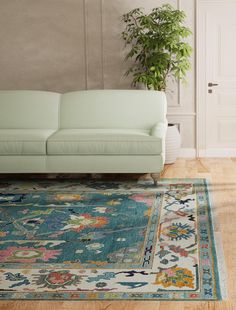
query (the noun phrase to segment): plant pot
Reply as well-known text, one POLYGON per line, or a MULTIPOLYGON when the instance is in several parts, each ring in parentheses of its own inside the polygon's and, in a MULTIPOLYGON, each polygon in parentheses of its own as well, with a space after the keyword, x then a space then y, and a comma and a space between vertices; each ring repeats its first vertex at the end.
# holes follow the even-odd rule
POLYGON ((165 140, 166 145, 165 148, 166 152, 165 157, 166 155, 165 164, 171 164, 175 162, 179 154, 181 143, 181 139, 179 131, 176 125, 174 124, 168 124, 167 132, 166 137, 166 142, 165 140))
POLYGON ((148 90, 148 89, 146 85, 142 83, 137 83, 136 85, 136 89, 141 90, 148 90))

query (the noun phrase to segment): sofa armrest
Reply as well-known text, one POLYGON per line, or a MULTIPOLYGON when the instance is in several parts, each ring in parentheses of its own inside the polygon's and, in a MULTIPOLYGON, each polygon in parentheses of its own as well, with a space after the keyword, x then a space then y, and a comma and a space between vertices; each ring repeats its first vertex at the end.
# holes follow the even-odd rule
POLYGON ((164 140, 165 138, 168 124, 167 121, 165 122, 160 122, 156 124, 151 128, 150 133, 151 136, 154 136, 164 140))

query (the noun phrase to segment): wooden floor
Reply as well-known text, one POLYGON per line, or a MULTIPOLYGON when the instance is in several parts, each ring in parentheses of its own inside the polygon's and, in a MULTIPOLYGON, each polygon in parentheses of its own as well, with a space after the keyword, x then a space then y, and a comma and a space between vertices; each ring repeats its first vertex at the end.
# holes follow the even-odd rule
POLYGON ((200 160, 190 159, 180 159, 173 165, 166 165, 163 177, 170 178, 206 178, 210 179, 213 185, 213 197, 214 203, 217 209, 218 216, 221 226, 223 244, 228 275, 228 300, 219 302, 154 302, 145 301, 141 302, 137 301, 106 301, 100 302, 96 301, 70 302, 20 301, 8 301, 0 302, 0 309, 3 310, 60 310, 58 309, 67 310, 71 309, 80 310, 157 310, 216 310, 236 310, 236 159, 231 159, 204 159, 200 160))

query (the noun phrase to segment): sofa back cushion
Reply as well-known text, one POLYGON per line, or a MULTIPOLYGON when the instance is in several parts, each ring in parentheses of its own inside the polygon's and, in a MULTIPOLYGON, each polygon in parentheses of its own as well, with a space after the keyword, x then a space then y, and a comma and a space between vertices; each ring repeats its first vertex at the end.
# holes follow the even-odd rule
POLYGON ((59 114, 60 94, 51 92, 37 91, 23 91, 19 90, 17 91, 0 91, 0 129, 26 129, 30 128, 35 129, 39 129, 43 128, 54 129, 58 128, 59 114))
POLYGON ((139 90, 91 90, 87 91, 80 91, 63 94, 61 98, 60 113, 60 128, 132 128, 149 129, 159 121, 165 121, 166 117, 166 98, 164 92, 139 90))

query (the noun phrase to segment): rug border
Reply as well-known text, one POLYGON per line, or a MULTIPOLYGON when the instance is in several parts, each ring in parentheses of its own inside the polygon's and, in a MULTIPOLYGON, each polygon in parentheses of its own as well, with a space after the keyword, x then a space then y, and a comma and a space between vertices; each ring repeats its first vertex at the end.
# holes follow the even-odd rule
MULTIPOLYGON (((192 182, 196 184, 200 184, 205 185, 205 191, 208 204, 207 205, 210 232, 212 243, 212 251, 214 263, 217 268, 214 268, 214 274, 216 281, 216 291, 217 299, 214 298, 210 299, 193 299, 195 298, 187 299, 189 298, 181 299, 162 299, 156 298, 148 299, 142 298, 116 299, 111 298, 107 299, 96 298, 90 299, 86 298, 82 299, 75 299, 56 298, 52 299, 34 298, 26 298, 28 299, 21 298, 1 299, 0 302, 8 300, 11 301, 17 300, 24 301, 60 301, 58 300, 65 301, 114 301, 118 302, 123 301, 160 301, 158 302, 166 301, 170 302, 175 301, 219 301, 227 298, 226 271, 226 266, 225 268, 223 249, 221 239, 217 244, 216 241, 220 238, 215 234, 220 234, 220 231, 216 230, 217 223, 216 220, 215 207, 213 207, 212 198, 212 194, 211 190, 212 188, 210 179, 205 178, 164 178, 160 179, 160 183, 165 182, 170 182, 170 180, 175 182, 182 181, 183 183, 192 182)), ((141 185, 151 181, 147 180, 146 182, 142 180, 141 185)), ((117 182, 114 183, 124 183, 119 181, 117 182)), ((138 181, 134 184, 140 184, 138 181)))
POLYGON ((223 247, 221 235, 221 226, 218 221, 216 210, 212 193, 212 184, 211 180, 204 178, 206 179, 203 179, 207 189, 206 194, 208 201, 208 211, 210 211, 211 231, 211 236, 212 240, 214 243, 214 249, 212 249, 214 260, 215 265, 216 263, 217 269, 215 268, 214 272, 217 280, 217 295, 219 295, 220 300, 225 300, 228 298, 227 291, 227 272, 223 247))

